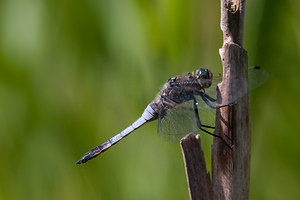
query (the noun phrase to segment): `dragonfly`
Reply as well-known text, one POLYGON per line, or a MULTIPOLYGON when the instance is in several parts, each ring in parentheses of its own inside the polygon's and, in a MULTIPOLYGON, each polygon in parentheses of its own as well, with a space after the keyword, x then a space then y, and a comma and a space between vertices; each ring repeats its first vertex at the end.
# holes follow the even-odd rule
MULTIPOLYGON (((218 138, 220 138, 230 149, 231 147, 222 137, 211 132, 215 128, 213 124, 215 115, 215 109, 233 105, 234 101, 224 105, 216 105, 216 87, 217 83, 221 82, 222 76, 221 74, 213 74, 209 69, 199 68, 194 72, 190 72, 185 75, 172 77, 165 83, 156 97, 146 108, 140 117, 128 127, 110 139, 87 152, 76 164, 82 164, 96 157, 127 136, 131 133, 145 124, 152 121, 158 120, 158 133, 161 139, 175 142, 179 141, 182 137, 191 132, 194 133, 201 131, 218 138)), ((263 68, 257 67, 253 67, 248 70, 250 86, 250 90, 251 90, 259 86, 266 81, 268 74, 263 68), (254 81, 254 85, 250 83, 254 81)))

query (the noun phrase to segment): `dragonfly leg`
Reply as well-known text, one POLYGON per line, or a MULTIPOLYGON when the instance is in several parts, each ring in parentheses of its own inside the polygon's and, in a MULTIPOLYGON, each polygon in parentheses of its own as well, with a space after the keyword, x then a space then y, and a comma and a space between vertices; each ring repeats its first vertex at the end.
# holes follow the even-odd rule
POLYGON ((204 125, 202 123, 202 127, 213 129, 214 129, 216 128, 212 126, 204 125))
MULTIPOLYGON (((200 130, 208 134, 221 139, 225 144, 227 146, 231 149, 232 149, 232 146, 231 146, 223 139, 224 138, 220 136, 212 133, 202 128, 203 127, 209 128, 213 128, 214 130, 214 127, 205 125, 202 125, 200 119, 197 106, 197 102, 195 97, 193 97, 194 105, 194 109, 197 125, 200 130)), ((207 98, 206 100, 208 101, 207 98)))
POLYGON ((214 109, 219 108, 211 104, 207 98, 205 93, 204 93, 200 95, 203 100, 210 108, 214 109))
POLYGON ((195 116, 198 128, 201 129, 202 125, 200 120, 197 106, 197 102, 195 97, 193 97, 194 107, 195 116))
POLYGON ((216 101, 217 100, 211 97, 205 93, 202 94, 209 100, 213 102, 214 102, 216 101))
POLYGON ((236 103, 227 104, 219 106, 215 106, 210 103, 209 100, 212 101, 210 98, 211 98, 211 97, 204 93, 200 95, 203 100, 209 107, 213 109, 216 109, 220 108, 234 105, 236 103))

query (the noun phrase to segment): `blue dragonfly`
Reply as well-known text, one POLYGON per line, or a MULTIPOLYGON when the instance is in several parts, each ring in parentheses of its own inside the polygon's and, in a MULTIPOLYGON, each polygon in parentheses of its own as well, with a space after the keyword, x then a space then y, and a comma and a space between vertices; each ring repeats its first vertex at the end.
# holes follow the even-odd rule
MULTIPOLYGON (((121 132, 110 139, 94 148, 85 154, 76 164, 81 164, 96 157, 143 125, 154 120, 158 120, 158 133, 161 138, 168 141, 177 142, 184 136, 189 133, 196 133, 201 131, 219 138, 229 147, 230 147, 222 137, 211 132, 214 128, 215 109, 231 105, 235 102, 231 102, 229 104, 218 106, 216 104, 216 86, 222 79, 222 74, 214 74, 208 69, 200 68, 195 71, 182 76, 176 76, 169 79, 164 85, 156 97, 146 108, 140 117, 132 124, 121 132)), ((268 74, 265 70, 259 67, 251 67, 248 71, 250 86, 250 91, 262 84, 267 80, 268 74)))

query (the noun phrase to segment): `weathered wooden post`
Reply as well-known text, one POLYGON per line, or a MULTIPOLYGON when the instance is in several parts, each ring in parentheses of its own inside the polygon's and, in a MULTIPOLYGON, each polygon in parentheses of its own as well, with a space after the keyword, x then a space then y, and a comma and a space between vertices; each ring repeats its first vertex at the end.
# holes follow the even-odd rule
POLYGON ((251 144, 249 99, 248 74, 248 59, 247 52, 243 47, 244 27, 245 5, 245 0, 221 0, 221 29, 223 32, 223 47, 219 50, 223 66, 223 80, 218 86, 218 93, 217 104, 222 105, 234 102, 234 105, 217 109, 216 116, 216 127, 215 134, 220 135, 225 139, 228 144, 233 145, 232 149, 228 148, 219 138, 214 138, 214 142, 212 148, 212 181, 202 180, 207 171, 202 162, 204 162, 203 154, 199 144, 200 139, 194 139, 189 136, 181 140, 181 145, 184 156, 190 195, 190 199, 213 199, 217 200, 222 199, 241 199, 245 200, 249 199, 250 173, 250 151, 251 144), (187 148, 200 148, 200 150, 187 150, 187 148), (195 140, 198 140, 198 145, 195 144, 195 140), (207 184, 203 187, 203 182, 207 184))

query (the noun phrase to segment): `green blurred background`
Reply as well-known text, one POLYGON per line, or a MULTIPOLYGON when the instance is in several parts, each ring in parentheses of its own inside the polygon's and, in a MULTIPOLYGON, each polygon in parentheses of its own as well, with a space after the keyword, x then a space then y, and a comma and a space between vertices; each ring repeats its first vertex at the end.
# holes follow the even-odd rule
MULTIPOLYGON (((75 165, 76 161, 90 149, 105 141, 125 128, 140 116, 146 106, 155 96, 164 82, 170 77, 203 67, 211 68, 215 72, 222 72, 218 50, 222 45, 222 33, 219 26, 220 20, 220 1, 144 0, 105 1, 101 0, 70 1, 1 0, 0 6, 0 199, 175 199, 188 199, 188 194, 183 161, 179 144, 162 141, 157 136, 157 122, 150 123, 137 131, 99 157, 83 165, 75 165)), ((300 168, 299 153, 300 133, 295 125, 298 124, 300 89, 299 75, 300 71, 300 2, 296 0, 281 1, 267 0, 247 1, 246 12, 244 48, 248 51, 250 65, 258 65, 264 67, 269 73, 269 81, 253 92, 251 98, 252 132, 251 189, 250 199, 300 199, 300 168)), ((210 151, 212 137, 201 135, 206 158, 210 162, 210 151)))

